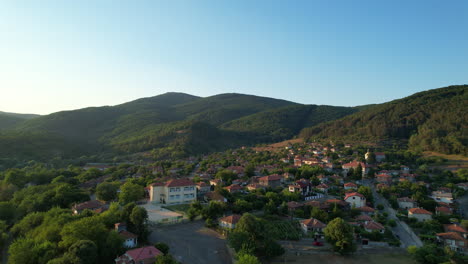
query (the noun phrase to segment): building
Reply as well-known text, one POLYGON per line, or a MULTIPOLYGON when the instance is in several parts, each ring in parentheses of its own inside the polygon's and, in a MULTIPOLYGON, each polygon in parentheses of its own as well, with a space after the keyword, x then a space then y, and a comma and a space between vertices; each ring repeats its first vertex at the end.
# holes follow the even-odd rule
POLYGON ((227 216, 219 219, 219 226, 224 228, 233 229, 237 226, 236 225, 242 216, 237 214, 232 214, 234 215, 227 216))
POLYGON ((448 225, 444 225, 444 230, 447 232, 455 232, 459 234, 465 238, 466 240, 468 237, 468 231, 464 228, 458 224, 452 224, 448 225))
POLYGON ((374 215, 375 209, 371 207, 367 206, 363 206, 363 207, 356 208, 360 210, 363 215, 367 215, 369 216, 374 215))
POLYGON ((75 204, 72 208, 73 214, 78 215, 84 210, 89 210, 99 212, 101 212, 107 209, 107 205, 97 200, 92 200, 78 204, 75 204))
POLYGON ((308 219, 302 220, 301 219, 300 224, 302 229, 305 234, 306 234, 309 232, 323 232, 323 230, 326 226, 327 225, 323 223, 317 219, 313 218, 308 219))
POLYGON ((444 206, 438 206, 440 207, 436 207, 435 210, 437 215, 451 215, 452 213, 452 209, 448 207, 444 206))
POLYGON ((194 182, 188 179, 174 179, 168 181, 165 183, 155 183, 150 186, 150 201, 154 203, 169 204, 174 204, 189 203, 195 201, 197 196, 197 190, 196 186, 194 182))
POLYGON ((281 176, 277 174, 273 174, 273 175, 266 176, 259 178, 259 184, 263 186, 273 188, 280 187, 282 178, 281 176))
POLYGON ((442 243, 446 246, 450 247, 451 250, 458 252, 467 252, 468 246, 468 241, 459 234, 455 232, 448 232, 444 233, 437 233, 436 235, 438 242, 442 243))
POLYGON ((433 191, 431 195, 431 198, 438 202, 442 202, 450 204, 453 203, 453 196, 451 192, 435 191, 433 191))
POLYGON ((232 184, 229 186, 223 188, 225 189, 230 193, 237 193, 242 191, 243 189, 240 185, 232 184))
POLYGON ((397 203, 398 201, 399 208, 404 209, 414 208, 417 207, 417 203, 412 199, 407 197, 403 197, 401 198, 397 198, 397 203))
POLYGON ((350 182, 349 183, 345 183, 344 185, 344 189, 346 190, 350 190, 357 189, 358 186, 354 183, 350 182))
POLYGON ((127 230, 127 225, 124 223, 116 223, 114 226, 116 231, 124 240, 123 246, 126 248, 131 248, 136 247, 138 242, 137 239, 138 236, 128 231, 127 230))
POLYGON ((366 206, 366 198, 362 194, 355 192, 351 192, 353 193, 347 193, 345 196, 344 201, 345 201, 351 205, 351 207, 355 207, 358 208, 366 206))
POLYGON ((199 195, 203 195, 211 191, 211 185, 208 184, 204 182, 198 182, 196 185, 197 190, 197 194, 199 195))
POLYGON ((381 224, 377 222, 371 221, 365 221, 364 225, 363 223, 363 229, 364 227, 365 231, 370 232, 376 231, 380 233, 384 233, 385 231, 385 227, 381 224))
POLYGON ((375 158, 377 162, 381 162, 386 159, 385 153, 383 152, 375 152, 374 155, 375 153, 375 158))
POLYGON ((376 181, 379 183, 381 183, 389 185, 392 183, 392 176, 388 174, 379 174, 377 175, 376 176, 376 181))
POLYGON ((153 246, 145 246, 147 247, 139 248, 127 251, 126 253, 116 259, 115 258, 115 263, 118 264, 154 264, 155 262, 156 257, 159 256, 163 255, 163 253, 153 246))
POLYGON ((408 218, 415 218, 419 221, 421 222, 422 221, 431 220, 432 218, 432 213, 424 209, 420 208, 412 208, 408 210, 408 218))

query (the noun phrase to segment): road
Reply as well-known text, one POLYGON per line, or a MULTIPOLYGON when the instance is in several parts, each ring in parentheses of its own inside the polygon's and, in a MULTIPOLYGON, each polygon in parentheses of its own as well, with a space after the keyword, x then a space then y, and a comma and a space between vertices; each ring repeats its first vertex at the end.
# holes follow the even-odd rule
POLYGON ((170 248, 170 253, 179 261, 184 264, 203 264, 207 263, 214 264, 227 264, 231 263, 231 258, 227 251, 226 242, 218 233, 205 227, 203 221, 196 221, 192 222, 172 225, 161 227, 155 227, 150 235, 149 239, 152 243, 161 242, 168 244, 170 248))
POLYGON ((386 199, 376 192, 375 187, 370 181, 364 181, 363 185, 369 186, 372 190, 374 198, 374 205, 381 204, 385 206, 383 211, 388 213, 388 219, 392 219, 396 221, 396 226, 392 228, 393 233, 399 237, 401 242, 401 247, 405 248, 411 245, 416 245, 414 246, 423 247, 423 243, 406 223, 399 220, 396 215, 396 211, 390 206, 386 199))

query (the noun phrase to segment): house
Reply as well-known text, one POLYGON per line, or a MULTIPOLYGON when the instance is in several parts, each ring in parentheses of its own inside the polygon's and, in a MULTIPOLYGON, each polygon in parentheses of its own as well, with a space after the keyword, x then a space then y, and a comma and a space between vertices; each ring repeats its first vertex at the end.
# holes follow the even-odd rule
POLYGON ((81 214, 82 211, 88 209, 86 210, 97 211, 102 211, 106 209, 107 209, 107 205, 97 200, 91 200, 89 201, 78 204, 75 204, 72 208, 73 214, 77 215, 81 214))
POLYGON ((303 204, 293 201, 291 201, 287 203, 287 206, 289 211, 293 211, 304 206, 303 204))
POLYGON ((399 208, 404 209, 414 208, 418 206, 417 205, 416 202, 412 199, 407 197, 403 197, 401 198, 397 198, 397 203, 398 201, 399 208))
POLYGON ((453 203, 453 196, 451 192, 437 191, 433 191, 431 194, 431 198, 437 201, 438 202, 442 202, 450 204, 453 203))
POLYGON ((410 172, 410 168, 407 166, 404 165, 400 166, 400 169, 402 173, 409 173, 410 172))
POLYGON ((364 227, 365 231, 370 232, 376 231, 380 233, 384 233, 385 231, 385 227, 381 224, 377 222, 371 221, 367 221, 363 224, 363 229, 364 227))
POLYGON ((450 247, 451 250, 458 252, 466 252, 468 248, 468 241, 459 234, 455 232, 448 232, 444 233, 437 233, 436 235, 438 242, 442 243, 446 246, 450 247))
POLYGON ((444 230, 447 232, 455 232, 459 234, 466 239, 468 238, 468 231, 464 228, 458 224, 451 224, 449 225, 444 225, 444 230))
POLYGON ((344 201, 345 201, 351 205, 351 207, 355 207, 358 208, 362 207, 366 205, 366 198, 362 194, 355 192, 351 192, 353 193, 347 193, 345 196, 344 201))
POLYGON ((223 181, 220 179, 213 179, 209 181, 210 183, 210 185, 214 186, 223 185, 223 181))
POLYGON ((375 159, 377 162, 381 162, 386 159, 385 153, 383 152, 377 152, 373 153, 375 154, 375 159))
POLYGON ((197 196, 197 189, 195 184, 192 180, 186 179, 174 179, 168 181, 165 183, 155 183, 150 185, 150 201, 154 203, 169 204, 174 204, 189 203, 195 201, 197 196))
POLYGON ((217 192, 209 192, 207 193, 206 193, 204 197, 205 197, 205 201, 209 202, 210 201, 216 201, 226 203, 227 201, 227 199, 223 196, 217 192))
POLYGON ((240 185, 232 184, 229 186, 223 188, 225 189, 230 193, 236 193, 241 192, 243 188, 240 185))
POLYGON ((323 232, 323 230, 326 226, 327 225, 323 223, 317 219, 313 218, 308 219, 302 220, 301 219, 300 224, 302 229, 305 234, 306 234, 309 232, 323 232))
POLYGON ((310 188, 310 184, 301 181, 297 181, 297 182, 293 184, 288 186, 289 193, 290 192, 299 192, 300 194, 305 196, 305 195, 309 194, 311 189, 310 188))
POLYGON ((234 229, 237 223, 240 219, 243 216, 236 214, 232 214, 234 215, 227 216, 219 219, 219 226, 224 228, 233 229, 234 229))
POLYGON ((452 213, 452 209, 448 207, 444 206, 439 206, 441 207, 436 207, 436 209, 435 210, 437 215, 451 215, 452 213))
POLYGON ((317 187, 316 185, 316 189, 317 189, 322 192, 327 193, 329 188, 329 186, 323 183, 321 185, 320 183, 317 187))
POLYGON ((466 191, 467 189, 468 191, 468 182, 464 182, 466 183, 460 183, 456 184, 456 186, 466 191))
POLYGON ((197 194, 199 195, 203 195, 208 192, 211 191, 211 186, 208 184, 204 182, 198 182, 196 185, 197 190, 197 194))
POLYGON ((389 185, 392 183, 392 176, 388 174, 379 174, 377 175, 376 176, 376 181, 379 183, 381 183, 389 185))
POLYGON ((358 186, 354 183, 350 182, 349 183, 345 183, 344 185, 344 189, 347 190, 357 189, 358 186))
POLYGON ((371 216, 372 215, 374 214, 375 210, 374 208, 367 206, 363 206, 358 208, 356 208, 360 210, 362 214, 371 216))
POLYGON ((358 222, 364 222, 373 221, 373 219, 368 215, 360 215, 358 216, 354 219, 358 222))
POLYGON ((115 227, 115 231, 124 239, 124 244, 122 245, 126 248, 132 248, 137 246, 137 235, 134 234, 128 231, 127 232, 127 227, 125 223, 117 223, 113 226, 115 227))
POLYGON ((412 208, 408 210, 408 217, 416 218, 417 220, 421 222, 422 221, 431 220, 432 218, 432 213, 424 209, 420 208, 412 208))
POLYGON ((146 246, 146 247, 130 250, 121 256, 115 259, 115 263, 118 264, 154 264, 155 262, 155 257, 163 255, 163 253, 153 246, 146 246))
POLYGON ((277 174, 273 174, 273 175, 266 176, 259 178, 259 184, 263 186, 273 188, 280 187, 282 178, 281 176, 277 174))

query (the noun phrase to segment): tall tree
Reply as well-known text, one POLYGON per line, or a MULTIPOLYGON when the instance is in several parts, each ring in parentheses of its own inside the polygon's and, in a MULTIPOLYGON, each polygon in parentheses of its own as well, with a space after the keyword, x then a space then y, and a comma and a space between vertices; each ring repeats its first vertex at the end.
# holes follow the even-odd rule
POLYGON ((353 228, 342 219, 340 218, 336 218, 328 223, 327 227, 324 230, 325 237, 327 241, 332 245, 334 251, 341 254, 345 254, 353 252, 356 250, 356 246, 354 242, 353 233, 353 228))

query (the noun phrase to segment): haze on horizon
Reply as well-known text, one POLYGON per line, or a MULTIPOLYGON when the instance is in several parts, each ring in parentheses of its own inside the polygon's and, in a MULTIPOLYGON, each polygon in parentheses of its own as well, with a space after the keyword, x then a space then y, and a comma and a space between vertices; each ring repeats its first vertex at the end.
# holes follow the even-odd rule
POLYGON ((468 2, 462 0, 446 2, 430 0, 378 2, 369 0, 361 1, 298 1, 290 2, 277 0, 239 1, 108 1, 25 1, 0 2, 0 88, 0 111, 43 114, 92 106, 113 105, 169 92, 181 92, 199 96, 207 96, 230 92, 252 94, 308 104, 320 104, 350 106, 385 102, 421 91, 450 85, 468 83, 468 16, 468 2))

